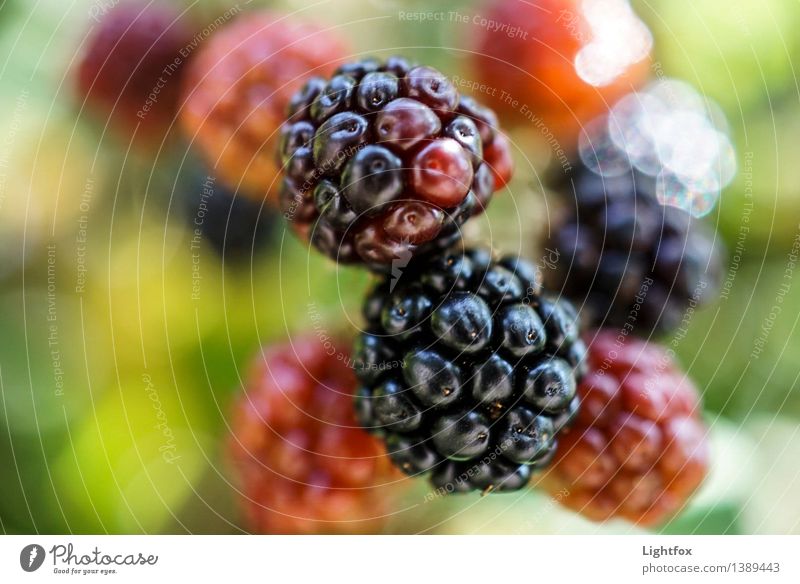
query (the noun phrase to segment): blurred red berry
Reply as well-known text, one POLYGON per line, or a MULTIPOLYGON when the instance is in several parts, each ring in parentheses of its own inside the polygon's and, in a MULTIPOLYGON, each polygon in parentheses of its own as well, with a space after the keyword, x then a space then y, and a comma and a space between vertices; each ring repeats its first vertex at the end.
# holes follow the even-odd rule
POLYGON ((130 135, 135 129, 137 137, 148 139, 162 137, 174 120, 177 112, 181 81, 194 33, 193 28, 186 15, 168 6, 132 0, 115 5, 102 16, 92 32, 77 71, 78 89, 90 110, 109 119, 114 129, 130 135))
POLYGON ((701 419, 700 399, 696 388, 662 348, 629 336, 619 345, 616 332, 602 331, 595 336, 587 355, 589 370, 578 388, 580 403, 578 416, 560 440, 553 466, 543 478, 542 485, 564 505, 594 520, 602 520, 618 517, 646 526, 659 524, 678 512, 701 483, 708 471, 709 453, 706 437, 707 430, 701 419))
POLYGON ((474 60, 474 68, 479 82, 489 88, 484 91, 498 110, 521 123, 544 123, 547 129, 557 135, 572 139, 576 129, 619 97, 635 88, 647 76, 652 38, 649 31, 632 10, 627 0, 487 0, 482 16, 475 23, 478 40, 474 60))
POLYGON ((358 533, 379 531, 391 511, 400 475, 394 470, 379 441, 358 427, 353 411, 353 396, 357 384, 347 354, 338 351, 348 346, 346 342, 324 342, 312 335, 268 348, 259 356, 244 393, 235 406, 229 450, 240 486, 242 505, 248 527, 256 532, 285 534, 358 533))
POLYGON ((346 53, 345 45, 331 32, 308 23, 293 21, 271 12, 259 12, 245 15, 215 35, 198 53, 187 73, 184 91, 185 104, 181 115, 183 128, 189 139, 197 145, 209 164, 232 186, 239 188, 254 198, 263 199, 271 192, 277 193, 280 185, 274 184, 279 170, 274 154, 281 137, 280 130, 293 96, 312 75, 328 75, 341 63, 346 53))

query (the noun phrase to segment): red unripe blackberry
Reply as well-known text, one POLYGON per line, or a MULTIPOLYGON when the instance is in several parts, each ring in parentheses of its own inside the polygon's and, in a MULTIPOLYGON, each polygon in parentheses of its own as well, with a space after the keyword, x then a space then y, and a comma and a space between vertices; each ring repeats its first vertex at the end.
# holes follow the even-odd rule
POLYGON ((460 94, 444 75, 431 67, 413 66, 397 56, 382 62, 370 58, 341 66, 329 80, 314 77, 294 96, 287 121, 282 127, 279 154, 284 173, 280 204, 293 229, 321 252, 342 263, 362 263, 377 271, 387 271, 396 260, 405 263, 412 257, 442 250, 460 238, 460 225, 486 208, 495 190, 510 180, 513 166, 508 140, 498 132, 494 113, 460 94))
POLYGON ((579 412, 571 426, 563 431, 551 469, 542 478, 542 484, 550 493, 560 493, 559 502, 595 521, 620 517, 638 524, 649 526, 661 523, 681 510, 707 474, 709 463, 707 429, 702 420, 700 398, 696 388, 660 346, 630 337, 620 340, 616 332, 602 331, 589 338, 588 372, 578 387, 579 412))
POLYGON ((347 344, 325 343, 313 335, 267 348, 258 357, 244 393, 235 404, 229 450, 240 488, 241 504, 248 527, 256 532, 286 534, 378 532, 391 510, 400 474, 395 472, 377 440, 359 428, 352 412, 352 402, 356 382, 346 353, 338 352, 347 344))
POLYGON ((181 82, 187 60, 190 55, 186 52, 195 32, 186 15, 166 5, 134 0, 126 0, 109 9, 102 17, 91 35, 77 71, 77 86, 89 110, 109 120, 115 129, 129 134, 138 127, 137 136, 153 138, 162 136, 172 123, 177 113, 181 82))
POLYGON ((649 53, 652 42, 650 32, 632 11, 627 0, 486 0, 480 15, 485 22, 498 24, 493 28, 475 21, 477 44, 472 62, 478 79, 493 90, 486 93, 496 108, 522 125, 542 120, 549 131, 566 138, 609 104, 645 79, 649 71, 649 53))
MULTIPOLYGON (((280 139, 279 129, 285 118, 287 110, 296 107, 297 92, 311 76, 327 74, 334 70, 347 52, 345 44, 332 32, 308 23, 295 21, 272 12, 247 13, 216 33, 199 51, 187 73, 183 95, 185 102, 181 115, 183 128, 189 140, 199 148, 209 166, 229 184, 255 198, 262 199, 279 190, 276 181, 279 171, 273 154, 280 139)), ((312 84, 305 89, 315 95, 319 88, 312 84)))

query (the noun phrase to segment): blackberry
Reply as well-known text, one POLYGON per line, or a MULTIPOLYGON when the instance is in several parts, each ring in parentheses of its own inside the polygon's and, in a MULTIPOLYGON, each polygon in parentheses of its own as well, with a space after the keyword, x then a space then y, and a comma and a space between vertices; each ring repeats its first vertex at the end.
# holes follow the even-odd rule
POLYGON ((184 106, 181 112, 182 127, 187 137, 227 184, 234 185, 244 194, 258 200, 277 201, 279 167, 275 162, 273 154, 279 140, 279 129, 285 118, 285 112, 304 108, 304 104, 318 95, 324 87, 313 82, 303 86, 310 77, 331 73, 347 52, 345 43, 330 31, 268 11, 250 12, 228 25, 203 44, 187 71, 183 92, 184 106))
POLYGON ((495 114, 468 98, 461 97, 452 83, 435 68, 413 65, 398 56, 384 62, 368 59, 343 65, 328 80, 312 77, 290 102, 289 118, 282 128, 278 156, 284 172, 281 194, 282 210, 296 232, 324 254, 343 263, 362 263, 378 271, 388 270, 393 262, 445 249, 460 238, 460 225, 485 209, 495 191, 510 179, 513 164, 507 139, 498 133, 495 114))
POLYGON ((350 404, 357 384, 346 354, 339 352, 340 341, 324 343, 312 334, 295 338, 288 342, 267 347, 257 358, 243 394, 235 402, 229 453, 241 492, 241 504, 248 528, 260 533, 298 534, 379 532, 392 508, 403 482, 383 452, 379 441, 357 427, 350 404))
POLYGON ((513 256, 494 261, 486 251, 471 249, 464 251, 452 250, 432 258, 414 258, 399 277, 383 276, 364 303, 365 331, 357 340, 354 356, 356 373, 362 385, 356 400, 357 418, 366 429, 382 437, 392 461, 408 475, 428 474, 433 486, 447 492, 517 490, 525 485, 533 470, 546 467, 556 446, 556 436, 578 409, 575 394, 584 347, 578 336, 575 312, 566 301, 550 299, 539 291, 534 266, 513 256))
POLYGON ((576 163, 558 188, 567 203, 565 211, 552 230, 546 246, 558 254, 554 267, 545 274, 545 282, 551 289, 558 290, 583 309, 588 323, 594 326, 625 328, 642 337, 670 331, 679 324, 687 310, 703 304, 714 297, 720 284, 722 271, 722 247, 713 231, 681 209, 660 204, 655 195, 656 178, 632 169, 621 176, 603 177, 582 163, 576 163))
POLYGON ((177 115, 181 81, 187 60, 180 53, 191 42, 195 27, 178 11, 167 6, 134 0, 127 0, 111 7, 101 18, 88 43, 77 70, 77 88, 91 109, 98 110, 111 122, 113 127, 131 134, 138 126, 143 136, 153 139, 163 136, 177 115))
POLYGON ((562 433, 552 466, 542 479, 542 485, 566 506, 594 520, 603 520, 619 517, 644 525, 654 525, 662 522, 680 510, 708 473, 709 451, 706 440, 707 430, 702 421, 698 390, 661 347, 630 337, 621 337, 613 331, 600 331, 591 339, 587 358, 588 372, 577 388, 580 410, 572 425, 562 433))

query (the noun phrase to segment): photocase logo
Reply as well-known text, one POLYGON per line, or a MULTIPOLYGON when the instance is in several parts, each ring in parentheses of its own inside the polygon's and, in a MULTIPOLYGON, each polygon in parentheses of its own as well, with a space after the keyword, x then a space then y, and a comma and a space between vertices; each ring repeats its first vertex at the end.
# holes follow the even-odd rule
POLYGON ((391 268, 390 292, 392 292, 397 284, 402 275, 404 270, 408 265, 413 255, 409 240, 403 239, 401 242, 402 248, 397 257, 392 261, 391 268))
POLYGON ((20 564, 23 570, 27 572, 33 572, 40 568, 45 559, 45 551, 43 547, 37 544, 30 544, 23 548, 20 554, 20 564))

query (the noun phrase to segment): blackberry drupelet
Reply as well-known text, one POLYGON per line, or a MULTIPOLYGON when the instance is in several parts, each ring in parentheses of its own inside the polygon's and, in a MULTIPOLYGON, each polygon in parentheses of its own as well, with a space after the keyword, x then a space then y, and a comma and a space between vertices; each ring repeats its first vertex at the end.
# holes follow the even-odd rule
POLYGON ((722 246, 711 229, 682 210, 660 204, 655 194, 656 179, 634 170, 620 176, 604 177, 579 162, 558 186, 566 204, 563 216, 557 220, 545 245, 558 253, 555 269, 547 270, 545 284, 569 298, 584 312, 587 323, 596 326, 625 328, 642 337, 667 332, 678 325, 687 311, 713 298, 720 284, 722 269, 722 246))
POLYGON ((616 331, 599 331, 590 342, 587 360, 589 371, 578 387, 579 414, 560 440, 552 467, 543 478, 543 486, 551 493, 562 493, 557 498, 562 504, 596 521, 619 517, 644 525, 654 525, 662 522, 680 510, 707 474, 709 462, 707 430, 701 419, 700 397, 696 388, 661 347, 630 337, 620 340, 616 331))
POLYGON ((285 175, 281 189, 281 208, 296 232, 324 254, 343 263, 362 263, 379 271, 390 269, 390 264, 432 251, 442 251, 460 238, 460 225, 486 208, 494 191, 510 179, 513 165, 507 140, 498 133, 495 114, 467 97, 463 97, 443 74, 433 68, 413 65, 398 56, 383 62, 371 58, 341 66, 329 80, 314 77, 292 98, 287 122, 283 125, 279 156, 285 175))
MULTIPOLYGON (((267 347, 257 358, 245 389, 235 404, 229 452, 241 491, 241 504, 248 527, 255 532, 276 534, 367 533, 379 531, 393 508, 404 482, 383 452, 379 441, 357 427, 350 404, 357 383, 344 353, 330 353, 327 345, 312 334, 295 338, 288 342, 267 347)), ((335 347, 345 347, 336 341, 335 347)))
POLYGON ((356 399, 357 418, 366 429, 383 437, 388 453, 396 465, 408 475, 428 474, 433 485, 444 492, 517 490, 526 485, 532 470, 546 467, 554 451, 557 434, 577 412, 575 392, 585 348, 578 336, 575 312, 568 302, 543 295, 538 287, 535 267, 513 256, 494 261, 488 252, 472 249, 465 251, 451 251, 432 258, 414 258, 397 279, 385 275, 363 304, 367 327, 357 341, 354 356, 356 374, 362 384, 356 399))

